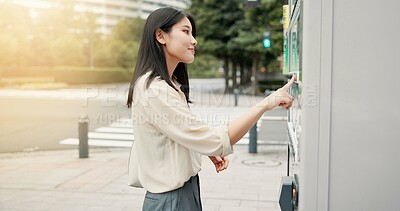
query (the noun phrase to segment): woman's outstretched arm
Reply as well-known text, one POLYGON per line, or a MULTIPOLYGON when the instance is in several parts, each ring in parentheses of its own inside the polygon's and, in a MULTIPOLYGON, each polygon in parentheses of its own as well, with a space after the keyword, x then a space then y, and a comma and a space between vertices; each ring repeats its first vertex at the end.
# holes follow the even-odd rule
POLYGON ((236 119, 229 123, 228 128, 228 137, 229 135, 231 145, 236 144, 253 126, 261 117, 265 112, 274 108, 278 106, 281 106, 287 109, 291 107, 293 102, 293 98, 288 92, 288 90, 293 83, 296 79, 296 75, 293 75, 290 81, 285 85, 272 94, 265 98, 236 119))

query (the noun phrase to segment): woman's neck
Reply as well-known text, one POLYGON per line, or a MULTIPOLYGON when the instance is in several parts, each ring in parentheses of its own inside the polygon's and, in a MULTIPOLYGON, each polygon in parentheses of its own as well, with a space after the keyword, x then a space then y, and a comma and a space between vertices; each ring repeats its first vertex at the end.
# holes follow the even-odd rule
POLYGON ((175 70, 179 62, 174 60, 173 58, 169 58, 169 57, 170 56, 166 55, 166 61, 168 72, 168 74, 171 81, 172 79, 172 77, 175 70))

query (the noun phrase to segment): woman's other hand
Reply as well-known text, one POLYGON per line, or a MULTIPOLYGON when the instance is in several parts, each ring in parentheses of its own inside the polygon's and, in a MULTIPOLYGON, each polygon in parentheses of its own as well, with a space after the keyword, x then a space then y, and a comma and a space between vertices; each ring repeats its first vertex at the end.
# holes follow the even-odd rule
POLYGON ((219 172, 224 170, 227 169, 228 165, 229 165, 229 161, 227 157, 225 156, 208 156, 214 165, 215 165, 216 171, 218 174, 219 172))

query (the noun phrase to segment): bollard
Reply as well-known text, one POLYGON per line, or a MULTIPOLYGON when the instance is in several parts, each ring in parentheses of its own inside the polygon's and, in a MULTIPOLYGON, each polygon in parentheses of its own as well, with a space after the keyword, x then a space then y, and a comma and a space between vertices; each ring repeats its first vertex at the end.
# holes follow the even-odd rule
POLYGON ((89 155, 88 149, 89 151, 88 140, 88 123, 89 121, 87 115, 84 115, 79 118, 78 126, 79 138, 79 158, 88 158, 88 153, 89 155))
POLYGON ((238 104, 239 91, 236 87, 233 91, 234 95, 234 105, 237 106, 238 104))
POLYGON ((249 134, 249 153, 257 153, 257 123, 255 123, 253 127, 250 129, 249 134))

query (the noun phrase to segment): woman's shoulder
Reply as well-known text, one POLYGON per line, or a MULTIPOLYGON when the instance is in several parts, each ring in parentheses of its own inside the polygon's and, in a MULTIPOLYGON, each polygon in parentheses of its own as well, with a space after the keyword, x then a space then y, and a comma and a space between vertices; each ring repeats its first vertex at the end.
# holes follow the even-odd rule
POLYGON ((169 89, 170 86, 159 76, 156 76, 156 77, 152 79, 150 78, 151 72, 152 71, 148 71, 148 72, 141 76, 138 80, 136 86, 144 91, 150 89, 169 89), (149 84, 148 83, 149 80, 151 80, 149 84))
POLYGON ((138 78, 136 83, 137 85, 141 85, 146 84, 149 77, 151 73, 151 71, 149 71, 147 72, 138 78))

